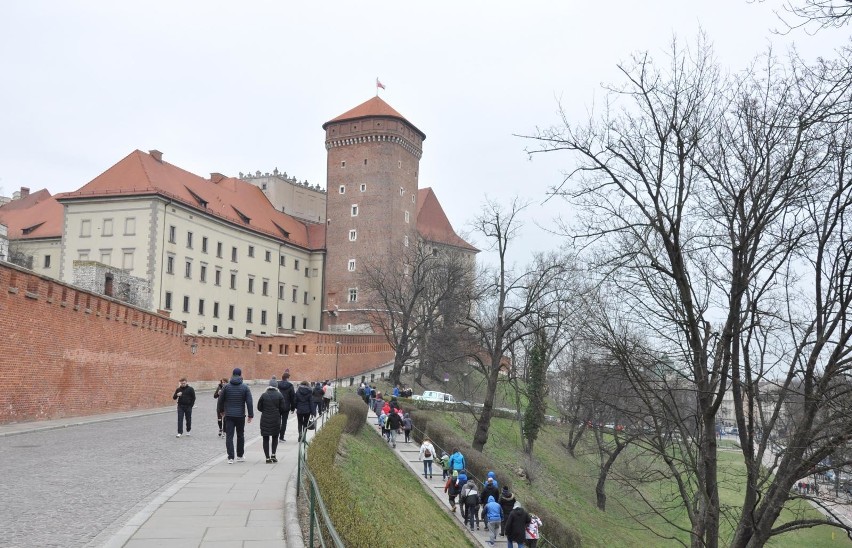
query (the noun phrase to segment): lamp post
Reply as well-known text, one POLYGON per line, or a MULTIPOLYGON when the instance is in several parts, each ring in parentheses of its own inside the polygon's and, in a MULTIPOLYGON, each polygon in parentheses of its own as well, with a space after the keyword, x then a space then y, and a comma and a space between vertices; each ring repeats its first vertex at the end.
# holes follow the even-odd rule
POLYGON ((334 401, 337 402, 337 393, 338 379, 338 375, 339 355, 341 342, 338 340, 336 343, 336 350, 335 373, 335 377, 334 381, 335 385, 334 396, 334 401))

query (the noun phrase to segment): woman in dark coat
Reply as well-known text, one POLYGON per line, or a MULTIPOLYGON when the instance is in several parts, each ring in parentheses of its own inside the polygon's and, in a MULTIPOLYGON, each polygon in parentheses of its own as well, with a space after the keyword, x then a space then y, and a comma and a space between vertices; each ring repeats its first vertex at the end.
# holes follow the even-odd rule
MULTIPOLYGON (((229 382, 227 378, 222 378, 219 383, 214 393, 213 397, 218 399, 223 388, 229 382)), ((219 413, 217 408, 218 437, 222 438, 224 434, 223 425, 223 414, 219 413)))
POLYGON ((302 381, 299 385, 295 393, 295 403, 299 435, 299 441, 302 441, 307 429, 310 415, 316 415, 316 407, 312 400, 312 389, 307 381, 302 381))
POLYGON ((263 441, 263 448, 266 458, 266 463, 273 463, 277 462, 276 453, 279 437, 281 419, 282 415, 287 413, 287 407, 284 397, 278 389, 278 382, 273 378, 269 383, 267 390, 262 394, 257 403, 257 409, 261 412, 260 429, 263 441), (270 452, 270 437, 271 439, 271 455, 270 452))

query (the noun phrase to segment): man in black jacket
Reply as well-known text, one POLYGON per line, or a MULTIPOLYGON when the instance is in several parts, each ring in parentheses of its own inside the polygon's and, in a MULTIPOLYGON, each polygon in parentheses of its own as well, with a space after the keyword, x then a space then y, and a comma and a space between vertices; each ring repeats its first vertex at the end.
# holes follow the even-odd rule
POLYGON ((229 465, 234 463, 234 445, 233 441, 235 430, 237 437, 236 455, 238 463, 243 461, 244 447, 244 432, 246 421, 246 409, 248 413, 248 424, 252 421, 254 413, 252 396, 249 387, 243 383, 240 368, 235 368, 228 384, 224 386, 220 394, 217 410, 224 413, 226 436, 226 447, 229 465))
POLYGON ((191 436, 191 422, 192 410, 195 404, 196 396, 193 388, 187 384, 187 380, 185 377, 180 379, 179 384, 173 395, 173 400, 177 400, 177 433, 176 437, 180 438, 183 433, 183 428, 184 416, 186 421, 186 435, 191 436))
POLYGON ((278 388, 284 398, 284 402, 286 410, 282 412, 279 436, 280 441, 285 441, 285 435, 288 417, 295 409, 295 389, 293 385, 289 380, 290 376, 289 369, 286 369, 282 376, 282 380, 278 382, 278 388))

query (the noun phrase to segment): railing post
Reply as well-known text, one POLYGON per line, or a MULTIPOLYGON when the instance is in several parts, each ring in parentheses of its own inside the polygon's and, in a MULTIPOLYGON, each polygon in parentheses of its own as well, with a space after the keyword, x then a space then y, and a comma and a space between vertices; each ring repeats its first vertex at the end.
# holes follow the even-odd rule
POLYGON ((310 495, 310 506, 309 517, 310 521, 309 532, 309 547, 313 548, 314 544, 314 532, 315 510, 315 499, 316 495, 312 484, 309 489, 310 495))
POLYGON ((297 460, 297 490, 296 495, 298 500, 300 495, 302 478, 302 459, 303 461, 302 446, 300 442, 297 460))

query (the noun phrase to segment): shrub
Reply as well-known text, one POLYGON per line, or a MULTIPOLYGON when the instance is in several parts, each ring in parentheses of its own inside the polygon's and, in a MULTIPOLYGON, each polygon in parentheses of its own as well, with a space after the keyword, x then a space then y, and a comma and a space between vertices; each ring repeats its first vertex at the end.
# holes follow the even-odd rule
POLYGON ((362 399, 355 394, 347 392, 342 394, 339 400, 340 408, 340 413, 346 416, 346 423, 343 429, 343 432, 354 435, 360 431, 366 423, 368 408, 364 403, 362 399))

